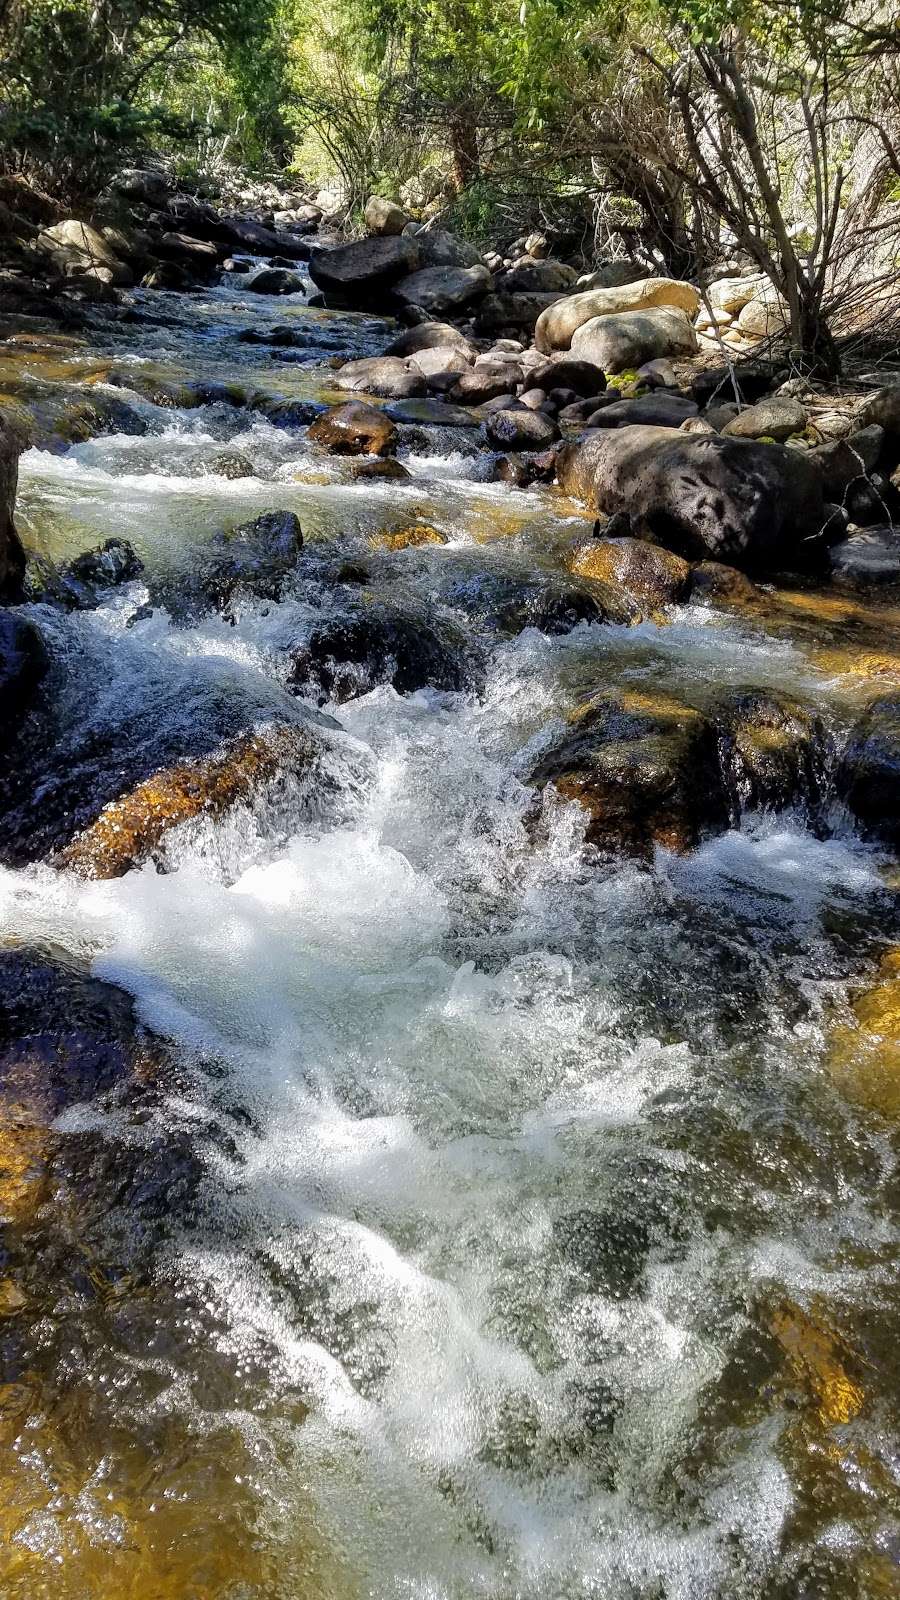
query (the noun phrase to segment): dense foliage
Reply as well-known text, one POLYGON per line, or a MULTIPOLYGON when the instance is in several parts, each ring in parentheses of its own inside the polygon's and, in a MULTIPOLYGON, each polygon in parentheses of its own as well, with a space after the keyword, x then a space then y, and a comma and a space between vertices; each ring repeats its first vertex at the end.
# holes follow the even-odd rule
POLYGON ((538 223, 575 236, 590 253, 634 254, 671 273, 686 274, 736 248, 746 252, 790 305, 792 337, 798 349, 834 364, 828 324, 853 297, 876 214, 880 217, 870 276, 892 283, 900 258, 896 228, 879 213, 900 185, 900 34, 892 7, 859 0, 482 0, 174 0, 0 0, 0 138, 4 159, 61 186, 89 188, 130 150, 150 145, 200 182, 228 163, 271 170, 289 167, 336 194, 352 222, 372 191, 401 198, 414 213, 434 215, 481 239, 510 236, 538 223))

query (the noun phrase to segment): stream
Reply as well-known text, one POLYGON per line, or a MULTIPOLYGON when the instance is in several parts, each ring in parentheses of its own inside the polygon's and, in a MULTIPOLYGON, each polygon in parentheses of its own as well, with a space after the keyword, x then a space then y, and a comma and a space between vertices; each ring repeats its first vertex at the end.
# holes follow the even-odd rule
MULTIPOLYGON (((553 489, 495 483, 474 429, 401 425, 402 482, 354 479, 350 464, 317 450, 280 404, 332 399, 330 358, 380 352, 394 326, 367 316, 311 310, 301 294, 266 302, 235 280, 195 295, 135 294, 148 319, 100 325, 88 339, 0 346, 0 388, 59 384, 129 406, 141 425, 22 456, 16 521, 28 549, 58 563, 116 536, 134 545, 145 571, 83 612, 30 604, 57 673, 54 764, 28 826, 58 783, 105 781, 126 744, 171 759, 277 717, 324 730, 326 782, 178 828, 162 873, 152 863, 105 882, 24 857, 7 837, 0 874, 0 947, 43 954, 128 993, 153 1045, 127 1078, 70 1089, 21 1153, 22 1119, 0 1120, 0 1208, 10 1226, 0 1269, 0 1597, 9 1600, 873 1600, 897 1594, 900 1529, 897 1113, 834 1066, 853 1000, 900 937, 899 865, 834 807, 827 830, 799 810, 751 813, 692 853, 610 858, 585 848, 580 806, 546 799, 537 822, 529 772, 585 696, 609 685, 696 701, 724 685, 785 689, 816 709, 837 752, 871 687, 846 662, 827 602, 785 599, 780 621, 692 602, 632 627, 581 622, 563 634, 495 629, 495 597, 559 569, 559 552, 591 524, 553 489), (463 688, 372 689, 332 702, 291 692, 290 654, 318 622, 376 597, 458 630, 475 665, 463 688), (305 544, 283 593, 203 611, 182 604, 201 550, 216 533, 277 507, 298 513, 305 544), (287 323, 302 341, 288 352, 239 340, 241 330, 287 323), (419 522, 443 538, 394 549, 379 536, 419 522), (43 1173, 35 1202, 21 1205, 23 1160, 43 1173), (252 467, 226 477, 223 451, 252 467), (361 565, 364 586, 334 579, 361 565)), ((846 651, 894 652, 898 613, 889 597, 853 605, 846 651)))

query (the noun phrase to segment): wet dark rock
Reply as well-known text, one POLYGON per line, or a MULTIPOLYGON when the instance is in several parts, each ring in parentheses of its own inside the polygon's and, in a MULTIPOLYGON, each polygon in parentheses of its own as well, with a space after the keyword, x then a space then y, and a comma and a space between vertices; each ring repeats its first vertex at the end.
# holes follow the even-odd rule
POLYGON ((91 610, 100 605, 104 595, 111 588, 133 580, 143 571, 143 564, 128 541, 111 537, 100 546, 83 553, 57 569, 49 564, 36 561, 29 563, 24 586, 28 598, 62 606, 70 610, 91 610))
POLYGON ((336 455, 360 455, 364 454, 385 455, 395 452, 398 441, 397 428, 385 412, 362 402, 351 402, 345 405, 331 408, 316 419, 309 428, 308 438, 336 455))
POLYGON ((552 482, 555 472, 555 461, 558 444, 553 444, 546 450, 531 454, 505 455, 498 457, 494 464, 492 474, 494 480, 508 483, 515 487, 524 488, 538 482, 552 482))
POLYGON ((832 575, 841 583, 862 588, 900 582, 900 530, 892 525, 884 525, 856 529, 830 550, 832 575))
POLYGON ((672 552, 640 540, 626 537, 597 539, 579 546, 571 554, 568 564, 571 571, 583 578, 597 580, 622 593, 641 608, 651 611, 678 603, 688 595, 691 569, 687 562, 672 552))
POLYGON ((220 237, 224 237, 231 246, 243 247, 253 254, 262 255, 277 253, 294 261, 306 261, 310 258, 311 247, 308 241, 287 230, 266 227, 248 218, 234 216, 220 218, 220 237))
POLYGON ((254 409, 259 411, 273 426, 289 429, 298 429, 309 426, 325 413, 328 408, 321 402, 310 400, 277 400, 264 397, 259 401, 254 403, 254 409))
POLYGON ((709 557, 753 571, 789 567, 792 561, 811 566, 838 532, 829 528, 820 473, 804 454, 785 447, 712 435, 693 435, 663 428, 631 427, 591 432, 580 442, 562 447, 558 459, 559 486, 597 511, 628 514, 634 531, 694 561, 709 557))
POLYGON ((716 709, 716 721, 723 734, 721 748, 725 774, 737 817, 746 810, 761 808, 777 810, 800 804, 812 812, 821 799, 828 746, 821 718, 793 697, 772 690, 752 688, 726 694, 716 709))
POLYGON ((702 561, 691 568, 690 583, 690 599, 728 604, 745 605, 758 603, 761 598, 760 590, 739 570, 723 563, 712 561, 702 561))
POLYGON ((48 657, 40 632, 20 611, 0 608, 0 744, 4 743, 10 732, 28 711, 48 667, 48 657))
POLYGON ((580 624, 620 623, 632 620, 631 610, 614 592, 558 574, 540 571, 526 574, 486 570, 455 576, 441 587, 441 599, 490 634, 517 635, 529 627, 548 635, 563 635, 580 624))
POLYGON ((690 387, 693 398, 703 407, 714 401, 720 402, 733 402, 735 397, 735 383, 743 403, 752 404, 764 397, 772 387, 774 370, 771 365, 750 361, 736 361, 732 363, 705 368, 693 376, 690 387))
POLYGON ((680 853, 695 848, 705 835, 722 831, 729 822, 729 800, 719 760, 717 730, 712 720, 674 697, 613 689, 599 695, 573 715, 571 728, 533 769, 529 781, 541 789, 550 783, 562 799, 577 802, 587 814, 586 841, 599 847, 645 856, 658 844, 680 853))
POLYGON ((218 608, 226 606, 238 592, 246 592, 258 598, 274 600, 280 597, 287 577, 294 571, 304 541, 300 521, 292 511, 275 510, 263 514, 229 533, 216 536, 207 549, 200 577, 203 593, 218 608))
POLYGON ((313 729, 292 725, 274 726, 240 735, 209 756, 188 760, 160 771, 111 804, 55 858, 55 864, 91 879, 112 879, 152 858, 160 862, 160 852, 171 829, 202 817, 219 818, 236 805, 249 803, 273 783, 307 778, 321 753, 322 739, 313 729))
POLYGON ((402 695, 426 688, 453 691, 463 690, 472 678, 463 638, 447 624, 430 621, 394 606, 379 604, 320 622, 295 653, 290 683, 298 694, 339 703, 367 693, 380 684, 390 684, 402 695))
POLYGON ((411 474, 405 466, 394 458, 387 457, 374 460, 361 461, 353 466, 353 476, 355 480, 402 481, 411 479, 411 474))
POLYGON ((244 287, 248 290, 258 294, 269 295, 289 295, 302 292, 304 285, 302 277, 289 268, 271 266, 260 270, 249 277, 244 287))
POLYGON ((427 390, 424 376, 414 364, 398 357, 372 357, 347 362, 336 372, 335 385, 339 389, 397 399, 423 396, 427 390))
POLYGON ((189 270, 184 265, 174 261, 163 261, 158 263, 145 274, 141 281, 142 288, 168 292, 185 292, 194 286, 189 270))
POLYGON ((900 843, 900 700, 889 694, 874 700, 853 731, 836 774, 836 788, 865 836, 879 840, 896 848, 900 843))
POLYGON ((329 304, 364 308, 385 306, 391 288, 399 279, 407 276, 418 268, 422 257, 416 240, 401 236, 368 238, 331 249, 321 247, 313 248, 310 257, 310 276, 319 289, 323 291, 329 304))
POLYGON ((0 599, 11 599, 17 596, 25 568, 25 555, 16 531, 13 519, 18 479, 18 460, 24 445, 21 435, 0 416, 0 599))
POLYGON ((219 253, 214 244, 177 231, 171 231, 164 234, 154 242, 154 250, 165 260, 170 260, 198 277, 207 279, 211 277, 218 267, 219 253))
POLYGON ((94 979, 77 967, 34 950, 0 950, 0 1097, 27 1105, 32 1119, 48 1123, 66 1108, 91 1099, 128 1079, 144 1062, 152 1038, 137 1023, 132 998, 110 984, 94 979))
POLYGON ((541 413, 520 409, 501 410, 487 419, 484 425, 485 438, 492 447, 502 450, 542 450, 559 438, 559 428, 555 422, 541 413))
POLYGON ((290 347, 295 345, 297 341, 297 332, 287 325, 280 325, 268 330, 260 330, 253 327, 241 330, 237 336, 239 342, 278 347, 283 346, 290 347))
POLYGON ((476 428, 479 420, 462 407, 432 398, 414 399, 393 402, 385 408, 387 415, 397 422, 402 423, 453 428, 476 428))

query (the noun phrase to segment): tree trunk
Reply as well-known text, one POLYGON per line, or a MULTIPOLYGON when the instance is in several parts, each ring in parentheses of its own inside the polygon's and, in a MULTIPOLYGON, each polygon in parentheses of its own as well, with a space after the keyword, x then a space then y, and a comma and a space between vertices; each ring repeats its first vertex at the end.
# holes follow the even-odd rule
POLYGON ((450 122, 450 136, 454 186, 457 192, 461 192, 480 175, 477 126, 470 107, 460 107, 452 114, 450 122))

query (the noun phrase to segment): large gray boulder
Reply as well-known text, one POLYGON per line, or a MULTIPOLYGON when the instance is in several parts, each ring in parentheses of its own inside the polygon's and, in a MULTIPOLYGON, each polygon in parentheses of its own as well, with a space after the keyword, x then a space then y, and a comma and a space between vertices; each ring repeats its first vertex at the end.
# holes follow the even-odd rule
POLYGON ((690 560, 714 559, 756 572, 809 564, 838 531, 829 524, 819 469, 802 453, 789 448, 711 434, 691 434, 668 428, 637 426, 590 432, 577 442, 563 447, 556 462, 559 486, 597 512, 628 515, 633 534, 650 538, 690 560))
POLYGON ((385 348, 384 355, 407 356, 432 348, 453 348, 469 354, 473 360, 477 350, 461 331, 449 323, 441 321, 428 321, 404 331, 385 348))
POLYGON ((636 368, 651 360, 666 357, 693 355, 697 348, 697 337, 684 311, 671 305, 640 311, 633 311, 596 317, 578 327, 571 341, 572 353, 582 359, 592 362, 607 372, 616 373, 636 368))
POLYGON ((415 237, 421 254, 422 267, 439 266, 469 267, 483 264, 482 257, 477 248, 469 242, 458 238, 446 230, 426 228, 415 237))
POLYGON ((400 206, 394 202, 377 195, 372 195, 366 204, 364 216, 366 226, 370 234, 381 236, 400 236, 410 219, 400 206))
POLYGON ((491 274, 482 264, 466 267, 437 266, 423 268, 402 279, 394 288, 394 296, 405 305, 418 306, 425 311, 439 316, 459 310, 484 297, 491 285, 491 274))
POLYGON ((555 350, 572 348, 576 331, 596 318, 663 307, 680 310, 688 318, 696 314, 700 301, 699 291, 687 282, 665 278, 646 278, 630 284, 591 290, 564 298, 541 315, 535 330, 535 342, 539 350, 548 354, 555 350))
POLYGON ((476 331, 480 334, 493 334, 504 328, 524 329, 530 333, 545 311, 560 301, 562 295, 555 291, 517 291, 513 292, 492 292, 481 302, 476 314, 476 331))
POLYGON ((397 281, 416 271, 421 260, 417 240, 402 236, 366 238, 334 249, 314 248, 310 256, 310 276, 329 302, 352 307, 383 306, 390 290, 397 281))
POLYGON ((338 389, 371 394, 394 399, 409 398, 424 395, 426 390, 425 376, 411 360, 397 357, 383 356, 352 360, 344 364, 336 373, 335 384, 338 389))
POLYGON ((125 286, 133 281, 131 271, 120 259, 100 231, 83 222, 69 219, 41 231, 35 242, 38 249, 49 256, 61 270, 71 269, 88 274, 101 269, 111 275, 108 281, 125 286))
POLYGON ((8 599, 17 597, 25 567, 25 556, 14 526, 13 518, 18 476, 18 459, 24 444, 18 434, 0 417, 0 598, 8 599))

